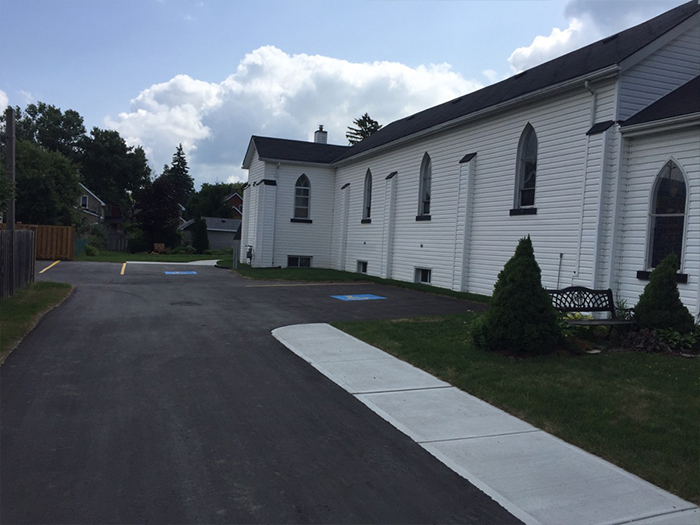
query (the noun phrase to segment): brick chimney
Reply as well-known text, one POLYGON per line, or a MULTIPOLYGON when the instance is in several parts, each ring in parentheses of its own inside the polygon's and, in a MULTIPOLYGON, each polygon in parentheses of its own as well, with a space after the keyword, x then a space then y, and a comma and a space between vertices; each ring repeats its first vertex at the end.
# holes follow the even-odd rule
POLYGON ((316 143, 327 144, 327 132, 323 130, 323 125, 319 125, 319 129, 314 133, 314 142, 316 143))

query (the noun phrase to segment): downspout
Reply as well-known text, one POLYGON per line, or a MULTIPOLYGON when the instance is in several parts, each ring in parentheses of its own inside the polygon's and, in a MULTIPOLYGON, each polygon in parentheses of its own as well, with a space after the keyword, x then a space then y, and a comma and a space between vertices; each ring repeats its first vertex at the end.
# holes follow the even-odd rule
MULTIPOLYGON (((586 142, 584 168, 580 206, 580 216, 579 239, 576 258, 575 271, 572 280, 573 285, 573 279, 579 279, 580 273, 580 263, 582 247, 584 222, 585 199, 587 180, 588 163, 590 143, 590 135, 586 135, 586 142)), ((592 88, 589 80, 585 80, 584 85, 585 89, 592 95, 591 103, 590 120, 589 126, 591 127, 595 124, 597 100, 597 92, 592 88)))
POLYGON ((585 89, 591 93, 592 97, 590 123, 591 128, 595 124, 597 104, 597 92, 591 88, 590 80, 585 80, 584 85, 585 89))

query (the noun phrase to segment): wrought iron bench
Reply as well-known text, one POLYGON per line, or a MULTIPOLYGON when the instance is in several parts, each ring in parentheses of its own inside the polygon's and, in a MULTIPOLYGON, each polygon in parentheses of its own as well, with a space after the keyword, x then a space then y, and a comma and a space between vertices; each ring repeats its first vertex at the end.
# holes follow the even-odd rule
POLYGON ((565 313, 598 312, 609 312, 610 316, 605 318, 569 319, 565 320, 569 325, 588 326, 616 326, 633 325, 634 321, 616 317, 616 310, 611 289, 603 290, 596 290, 578 286, 573 286, 559 290, 549 290, 553 306, 558 310, 565 313))

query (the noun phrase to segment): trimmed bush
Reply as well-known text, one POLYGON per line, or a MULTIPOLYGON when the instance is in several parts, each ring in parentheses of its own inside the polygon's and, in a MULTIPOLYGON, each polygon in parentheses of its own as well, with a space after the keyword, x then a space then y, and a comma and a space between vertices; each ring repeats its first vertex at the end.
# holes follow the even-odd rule
POLYGON ((535 259, 532 243, 529 236, 520 240, 514 255, 506 264, 498 276, 488 311, 472 325, 472 338, 475 345, 486 350, 501 351, 523 355, 533 355, 549 353, 558 348, 562 344, 563 339, 557 313, 552 305, 549 293, 541 286, 541 271, 535 259))
POLYGON ((671 253, 663 259, 659 265, 652 271, 649 281, 640 297, 635 309, 634 318, 641 327, 652 329, 672 329, 681 334, 691 333, 695 328, 693 317, 681 301, 675 278, 679 263, 676 253, 671 253))

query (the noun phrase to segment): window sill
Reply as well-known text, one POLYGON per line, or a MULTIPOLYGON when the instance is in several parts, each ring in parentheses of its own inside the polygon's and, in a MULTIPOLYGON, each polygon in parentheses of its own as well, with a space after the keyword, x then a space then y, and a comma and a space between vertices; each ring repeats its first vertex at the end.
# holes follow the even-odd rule
POLYGON ((369 224, 371 223, 371 219, 370 218, 366 218, 361 220, 361 224, 369 224))
POLYGON ((533 208, 519 208, 511 209, 509 213, 510 216, 533 215, 537 215, 537 208, 531 207, 533 208))
POLYGON ((292 218, 291 217, 290 222, 299 223, 310 223, 314 222, 310 219, 300 218, 292 218))
MULTIPOLYGON (((683 284, 687 284, 688 280, 688 275, 683 273, 675 273, 675 279, 676 283, 683 284)), ((651 273, 651 271, 637 271, 636 277, 640 280, 648 281, 651 273)))
POLYGON ((415 220, 418 221, 431 221, 431 215, 418 215, 415 220))

